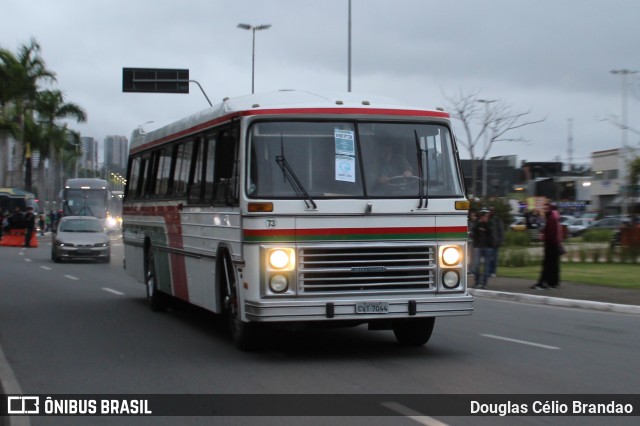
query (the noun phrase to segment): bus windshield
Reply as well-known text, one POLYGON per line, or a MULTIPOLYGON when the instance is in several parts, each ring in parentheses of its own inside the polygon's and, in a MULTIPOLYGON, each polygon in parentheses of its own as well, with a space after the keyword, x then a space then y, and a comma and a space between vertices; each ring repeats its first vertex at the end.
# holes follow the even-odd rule
POLYGON ((456 161, 456 156, 450 132, 446 126, 438 124, 403 122, 354 122, 271 121, 254 123, 249 131, 247 195, 252 198, 310 199, 325 198, 378 198, 459 197, 464 195, 456 161))
POLYGON ((92 216, 101 219, 106 218, 107 212, 107 201, 108 191, 105 189, 100 189, 92 190, 67 188, 65 191, 64 214, 66 216, 76 215, 79 216, 92 216))

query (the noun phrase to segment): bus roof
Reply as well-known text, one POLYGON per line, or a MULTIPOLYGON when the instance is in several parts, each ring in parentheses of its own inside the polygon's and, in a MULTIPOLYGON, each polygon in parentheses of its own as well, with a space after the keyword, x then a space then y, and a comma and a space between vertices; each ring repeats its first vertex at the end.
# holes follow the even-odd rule
POLYGON ((20 189, 14 188, 0 188, 0 194, 15 197, 35 197, 35 195, 34 194, 20 189))
POLYGON ((232 99, 227 98, 218 104, 172 123, 148 132, 141 128, 134 130, 132 134, 130 149, 134 152, 171 139, 182 137, 198 132, 210 126, 225 122, 237 117, 256 115, 266 115, 307 114, 311 115, 334 114, 381 115, 415 117, 450 118, 449 114, 438 109, 426 109, 409 106, 391 98, 353 93, 314 93, 306 91, 292 90, 282 90, 277 92, 248 95, 232 99))
POLYGON ((102 179, 88 178, 76 178, 74 179, 68 179, 65 183, 65 188, 76 189, 108 189, 108 182, 102 179))

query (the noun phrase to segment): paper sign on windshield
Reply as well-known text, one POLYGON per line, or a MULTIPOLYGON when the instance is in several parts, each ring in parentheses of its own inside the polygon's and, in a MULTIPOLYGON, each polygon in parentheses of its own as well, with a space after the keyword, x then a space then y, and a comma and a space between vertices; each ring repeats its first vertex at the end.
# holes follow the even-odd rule
POLYGON ((335 168, 335 179, 338 181, 355 182, 355 158, 348 156, 336 155, 335 168))
POLYGON ((335 147, 335 151, 336 155, 340 155, 355 156, 354 131, 348 130, 334 129, 335 147))

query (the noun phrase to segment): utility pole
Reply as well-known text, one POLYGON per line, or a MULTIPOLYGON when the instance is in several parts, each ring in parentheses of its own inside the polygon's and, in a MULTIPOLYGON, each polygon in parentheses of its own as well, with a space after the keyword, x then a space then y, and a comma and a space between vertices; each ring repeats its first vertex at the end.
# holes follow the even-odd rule
POLYGON ((351 0, 348 0, 348 92, 351 92, 351 65, 352 67, 351 59, 352 55, 351 38, 351 0))
POLYGON ((572 170, 572 166, 573 146, 572 125, 572 120, 570 117, 568 120, 568 171, 571 172, 572 170))
POLYGON ((627 108, 627 76, 631 74, 635 74, 639 71, 634 71, 626 69, 619 70, 613 70, 609 72, 612 74, 621 76, 621 110, 622 116, 621 137, 622 141, 621 156, 624 163, 622 180, 621 197, 621 212, 623 216, 627 214, 627 195, 629 183, 628 180, 628 168, 629 168, 627 156, 627 108))

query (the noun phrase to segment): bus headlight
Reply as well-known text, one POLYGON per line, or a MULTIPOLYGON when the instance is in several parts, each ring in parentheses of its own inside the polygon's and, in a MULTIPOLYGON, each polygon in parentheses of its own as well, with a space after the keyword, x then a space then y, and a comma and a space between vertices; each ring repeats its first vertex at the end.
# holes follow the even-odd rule
POLYGON ((453 289, 457 287, 460 283, 460 276, 458 271, 450 270, 443 272, 442 282, 443 286, 448 289, 453 289))
POLYGON ((290 248, 276 248, 278 249, 273 249, 268 252, 268 264, 270 269, 278 271, 290 271, 294 270, 295 266, 295 254, 294 249, 290 248))
POLYGON ((288 279, 283 275, 277 274, 279 275, 274 275, 270 278, 269 283, 270 290, 275 293, 282 293, 288 291, 288 279))
POLYGON ((448 267, 454 266, 460 263, 462 258, 462 254, 460 248, 456 246, 448 246, 441 249, 441 260, 444 265, 448 267))

